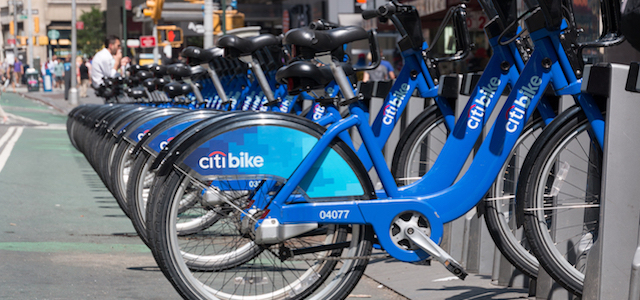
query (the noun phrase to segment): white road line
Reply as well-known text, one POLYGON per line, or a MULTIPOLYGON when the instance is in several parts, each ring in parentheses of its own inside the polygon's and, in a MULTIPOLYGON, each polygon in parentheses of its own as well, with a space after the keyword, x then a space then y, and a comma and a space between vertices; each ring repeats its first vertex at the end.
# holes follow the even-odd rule
POLYGON ((16 128, 16 127, 11 126, 7 131, 0 139, 0 147, 2 147, 7 141, 11 135, 15 132, 16 128))
POLYGON ((53 130, 66 130, 66 124, 49 124, 44 126, 39 126, 29 127, 34 129, 53 130))
POLYGON ((45 126, 47 125, 47 123, 39 121, 24 117, 12 114, 7 113, 7 117, 8 115, 10 119, 14 119, 17 120, 30 124, 30 125, 45 126))
MULTIPOLYGON (((5 164, 8 159, 15 144, 21 135, 23 131, 23 127, 17 127, 19 128, 15 129, 15 133, 9 140, 0 154, 0 172, 1 172, 5 164)), ((12 127, 10 128, 14 128, 16 127, 12 127)))

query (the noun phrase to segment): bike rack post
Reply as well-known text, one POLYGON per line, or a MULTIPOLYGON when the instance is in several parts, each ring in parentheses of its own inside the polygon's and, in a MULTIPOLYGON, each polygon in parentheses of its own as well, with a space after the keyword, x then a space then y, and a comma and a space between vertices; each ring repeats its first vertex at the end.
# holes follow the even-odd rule
POLYGON ((605 134, 605 141, 603 155, 602 184, 599 231, 597 240, 588 254, 583 295, 584 300, 607 299, 629 299, 629 289, 625 287, 630 283, 634 254, 638 245, 638 225, 640 221, 640 204, 637 200, 640 190, 638 182, 640 175, 640 165, 637 158, 637 150, 640 146, 640 120, 634 110, 638 103, 638 94, 624 89, 629 77, 629 66, 616 64, 595 65, 585 69, 585 78, 581 90, 594 94, 608 97, 605 134))
MULTIPOLYGON (((631 276, 630 280, 629 295, 629 299, 640 299, 640 243, 637 248, 633 259, 631 276)), ((630 65, 629 74, 627 80, 625 89, 630 92, 640 93, 640 63, 635 62, 630 65)), ((640 241, 640 231, 637 239, 640 241)))

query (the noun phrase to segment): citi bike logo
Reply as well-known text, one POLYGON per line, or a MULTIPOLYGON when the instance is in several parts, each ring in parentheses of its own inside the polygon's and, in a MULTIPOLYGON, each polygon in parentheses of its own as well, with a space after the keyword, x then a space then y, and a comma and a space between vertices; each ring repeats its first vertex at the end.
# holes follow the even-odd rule
POLYGON ((261 105, 267 101, 262 92, 261 92, 257 95, 256 95, 251 107, 252 110, 257 111, 260 107, 261 109, 261 105))
POLYGON ((291 96, 286 96, 282 102, 281 101, 280 110, 281 112, 285 113, 289 112, 289 107, 291 103, 291 96))
POLYGON ((325 108, 325 107, 319 104, 316 104, 314 108, 313 120, 315 121, 321 118, 324 114, 326 109, 325 108))
POLYGON ((253 101, 252 100, 256 93, 255 92, 255 91, 245 97, 245 100, 242 107, 242 110, 249 110, 253 101))
POLYGON ((506 117, 508 121, 506 125, 506 131, 511 133, 515 132, 518 127, 521 123, 524 118, 526 109, 530 104, 531 99, 534 97, 542 83, 542 79, 537 76, 532 76, 528 85, 524 86, 518 91, 522 96, 521 96, 515 100, 513 105, 508 111, 505 117, 506 117))
POLYGON ((485 110, 487 106, 491 103, 491 98, 495 95, 496 91, 502 81, 496 77, 494 77, 489 80, 489 84, 483 87, 479 91, 480 97, 475 99, 472 105, 469 110, 469 119, 467 123, 468 128, 472 129, 476 129, 480 125, 485 114, 485 110))
POLYGON ((169 138, 165 141, 161 142, 159 145, 161 149, 164 149, 168 144, 168 143, 174 139, 174 137, 171 137, 169 138))
POLYGON ((408 92, 410 85, 404 82, 400 87, 400 89, 394 92, 391 99, 388 104, 384 109, 384 113, 383 122, 386 125, 391 125, 395 118, 399 108, 408 92))
POLYGON ((149 131, 149 129, 145 130, 145 131, 138 134, 137 139, 139 142, 149 131))
POLYGON ((261 156, 252 156, 247 152, 240 152, 237 156, 230 152, 227 154, 221 151, 213 151, 207 156, 200 158, 198 162, 200 168, 205 169, 224 169, 253 168, 259 168, 264 166, 264 158, 261 156))

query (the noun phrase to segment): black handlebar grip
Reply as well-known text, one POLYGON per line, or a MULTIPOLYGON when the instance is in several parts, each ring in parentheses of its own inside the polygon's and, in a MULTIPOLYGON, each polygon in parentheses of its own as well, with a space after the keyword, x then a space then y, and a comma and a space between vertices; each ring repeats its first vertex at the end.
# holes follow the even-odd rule
POLYGON ((378 11, 379 10, 365 10, 361 12, 363 19, 365 19, 366 20, 375 18, 379 16, 378 11))

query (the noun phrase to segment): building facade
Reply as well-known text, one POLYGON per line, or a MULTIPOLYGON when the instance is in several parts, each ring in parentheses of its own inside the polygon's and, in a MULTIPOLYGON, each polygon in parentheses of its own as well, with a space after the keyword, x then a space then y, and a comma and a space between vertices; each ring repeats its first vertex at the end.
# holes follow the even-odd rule
MULTIPOLYGON (((71 8, 72 0, 11 0, 7 1, 0 1, 0 59, 14 58, 14 51, 17 50, 18 58, 25 63, 29 61, 28 54, 27 38, 31 27, 33 39, 33 55, 34 63, 46 61, 49 56, 54 53, 63 56, 70 54, 71 26, 72 13, 71 8), (18 20, 17 32, 10 34, 10 23, 18 20), (31 15, 27 16, 27 6, 31 1, 31 15), (57 39, 49 39, 47 36, 51 31, 57 39)), ((76 15, 78 19, 85 11, 89 11, 93 7, 97 7, 103 12, 106 8, 106 0, 76 0, 76 15)))

